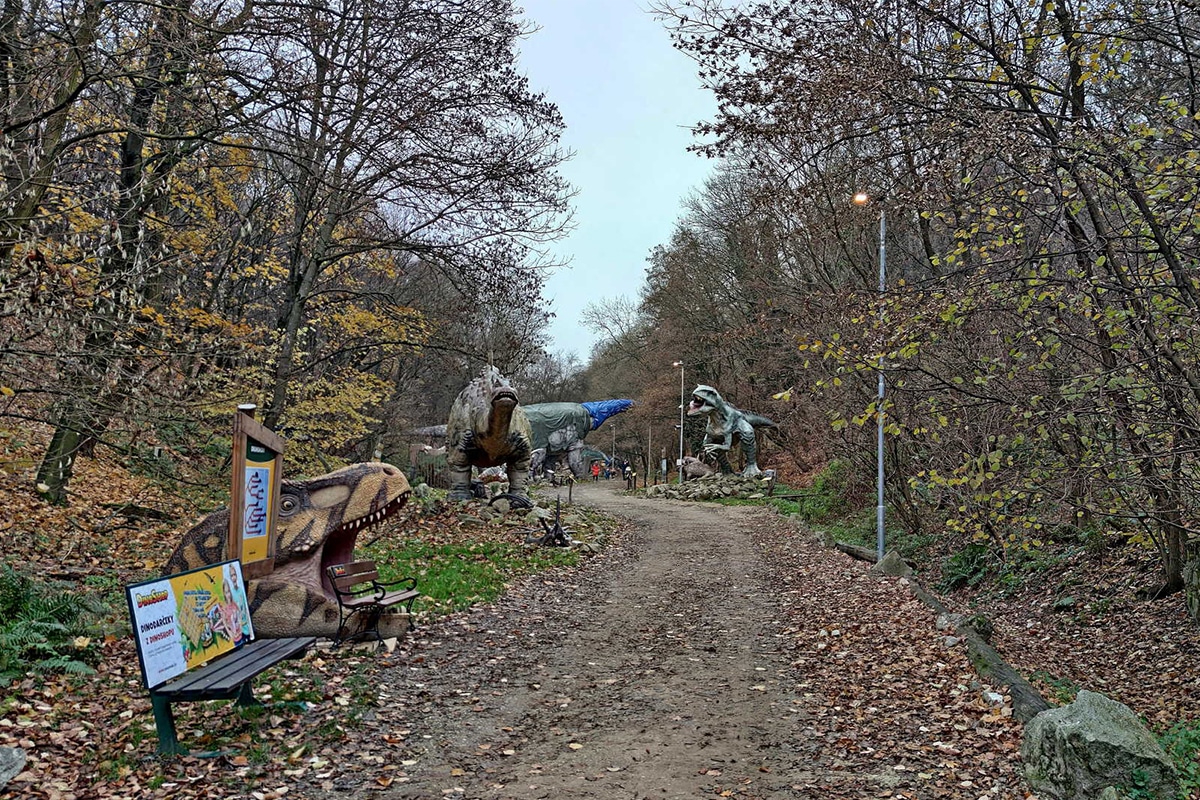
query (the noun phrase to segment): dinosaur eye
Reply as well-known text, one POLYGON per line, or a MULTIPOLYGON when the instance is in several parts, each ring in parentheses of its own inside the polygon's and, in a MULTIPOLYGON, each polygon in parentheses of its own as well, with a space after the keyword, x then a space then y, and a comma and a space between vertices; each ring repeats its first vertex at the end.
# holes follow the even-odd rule
POLYGON ((300 505, 299 499, 290 495, 281 495, 279 506, 280 514, 286 516, 294 513, 299 509, 300 505))

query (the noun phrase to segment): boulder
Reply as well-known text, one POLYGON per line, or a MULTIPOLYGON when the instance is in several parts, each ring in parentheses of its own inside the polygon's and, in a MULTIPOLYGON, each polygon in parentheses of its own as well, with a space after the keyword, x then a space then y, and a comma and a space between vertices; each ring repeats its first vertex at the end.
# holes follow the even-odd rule
POLYGON ((873 566, 870 570, 870 574, 877 576, 904 577, 911 577, 913 573, 912 569, 906 564, 900 555, 896 551, 892 550, 887 552, 882 559, 873 566))
POLYGON ((27 760, 25 751, 19 747, 0 747, 0 792, 16 776, 23 770, 27 760))
POLYGON ((531 525, 537 525, 539 520, 549 520, 554 518, 555 514, 549 508, 542 506, 535 506, 526 513, 524 519, 525 523, 531 525))
POLYGON ((948 613, 940 613, 935 620, 935 626, 938 631, 953 631, 967 619, 964 614, 948 613))
POLYGON ((1101 694, 1082 690, 1072 704, 1040 712, 1026 726, 1021 752, 1025 773, 1030 785, 1042 800, 1092 800, 1101 796, 1109 787, 1138 788, 1144 797, 1166 800, 1176 797, 1180 781, 1168 757, 1156 740, 1128 707, 1101 694))

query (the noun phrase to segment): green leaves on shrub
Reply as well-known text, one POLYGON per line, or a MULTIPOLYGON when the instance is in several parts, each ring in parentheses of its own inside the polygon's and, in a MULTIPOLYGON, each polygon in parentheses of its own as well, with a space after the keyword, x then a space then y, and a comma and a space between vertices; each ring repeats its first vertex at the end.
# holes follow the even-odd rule
POLYGON ((823 522, 846 514, 854 506, 848 492, 852 482, 849 475, 850 467, 849 463, 841 460, 833 460, 815 478, 811 492, 795 501, 797 506, 794 513, 798 513, 804 521, 812 523, 823 522))
POLYGON ((1157 738, 1180 773, 1181 783, 1180 797, 1195 797, 1200 795, 1200 722, 1178 723, 1157 738))
POLYGON ((988 546, 980 543, 970 543, 944 561, 942 571, 942 578, 937 587, 941 591, 951 591, 963 586, 972 586, 980 582, 986 575, 991 557, 988 546))

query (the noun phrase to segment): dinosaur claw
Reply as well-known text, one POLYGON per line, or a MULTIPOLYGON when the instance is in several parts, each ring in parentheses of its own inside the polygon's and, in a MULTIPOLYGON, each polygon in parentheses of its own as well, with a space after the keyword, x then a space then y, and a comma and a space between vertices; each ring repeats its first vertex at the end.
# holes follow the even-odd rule
POLYGON ((535 506, 527 496, 510 493, 501 493, 490 499, 488 504, 491 505, 501 498, 508 500, 512 508, 523 509, 532 508, 535 506))

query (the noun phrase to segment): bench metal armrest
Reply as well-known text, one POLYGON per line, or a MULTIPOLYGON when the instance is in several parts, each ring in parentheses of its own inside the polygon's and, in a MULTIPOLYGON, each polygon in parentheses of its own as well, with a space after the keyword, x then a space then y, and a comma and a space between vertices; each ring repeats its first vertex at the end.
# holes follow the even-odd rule
POLYGON ((389 591, 398 588, 408 590, 414 590, 416 587, 416 577, 405 577, 390 582, 374 581, 375 585, 382 592, 381 597, 389 591))

